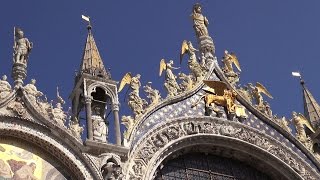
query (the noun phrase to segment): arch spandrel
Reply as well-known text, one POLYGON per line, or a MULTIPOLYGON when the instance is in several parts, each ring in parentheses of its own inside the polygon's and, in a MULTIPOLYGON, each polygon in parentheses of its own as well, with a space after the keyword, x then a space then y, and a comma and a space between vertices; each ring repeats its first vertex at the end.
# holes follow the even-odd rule
POLYGON ((302 158, 288 147, 270 136, 250 127, 237 122, 227 121, 220 118, 204 117, 190 117, 188 118, 178 118, 174 119, 170 122, 164 122, 155 126, 141 139, 136 144, 130 154, 126 169, 131 179, 151 179, 161 162, 176 151, 190 146, 205 145, 209 147, 220 147, 249 154, 265 162, 269 166, 274 166, 286 172, 278 172, 289 178, 295 177, 301 179, 320 179, 319 172, 316 168, 311 166, 302 158))

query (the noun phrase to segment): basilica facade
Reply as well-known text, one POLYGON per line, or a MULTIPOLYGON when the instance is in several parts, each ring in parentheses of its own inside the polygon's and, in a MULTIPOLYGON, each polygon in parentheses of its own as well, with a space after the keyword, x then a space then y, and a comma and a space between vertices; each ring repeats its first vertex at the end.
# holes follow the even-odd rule
MULTIPOLYGON (((268 100, 272 95, 262 83, 252 83, 242 86, 238 84, 241 71, 240 62, 234 53, 226 51, 220 65, 215 54, 215 45, 207 26, 210 18, 205 17, 200 4, 195 4, 191 9, 193 26, 197 42, 183 41, 181 47, 180 62, 188 63, 189 73, 177 73, 174 60, 162 59, 159 64, 159 76, 165 76, 163 84, 166 91, 165 96, 149 84, 141 85, 140 74, 126 73, 118 84, 113 78, 103 62, 93 36, 93 30, 88 17, 83 17, 88 23, 88 33, 79 70, 75 77, 75 84, 70 96, 72 107, 68 112, 63 109, 64 100, 57 89, 57 98, 53 102, 47 99, 44 92, 38 90, 34 79, 29 83, 25 83, 30 52, 33 47, 31 40, 26 38, 22 29, 16 27, 12 71, 13 82, 9 82, 4 75, 0 81, 0 179, 33 179, 56 180, 64 179, 87 180, 149 180, 186 179, 193 180, 222 179, 226 180, 245 179, 285 179, 290 180, 301 179, 320 180, 320 152, 319 148, 320 134, 320 107, 300 77, 303 92, 305 113, 293 112, 291 119, 273 115, 268 100), (118 94, 128 86, 127 105, 132 113, 120 116, 119 112, 120 108, 118 94), (106 120, 107 111, 112 113, 113 120, 106 120), (85 123, 80 123, 80 114, 85 116, 85 123), (111 136, 116 138, 114 144, 108 140, 111 136), (125 125, 125 131, 121 133, 120 124, 125 125), (148 95, 144 99, 140 91, 148 95)), ((296 71, 293 75, 302 77, 296 71)))

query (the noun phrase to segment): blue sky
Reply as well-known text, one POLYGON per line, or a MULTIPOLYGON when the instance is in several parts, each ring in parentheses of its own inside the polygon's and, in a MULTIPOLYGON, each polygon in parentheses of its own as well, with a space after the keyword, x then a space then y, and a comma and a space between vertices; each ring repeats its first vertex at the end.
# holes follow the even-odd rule
MULTIPOLYGON (((240 84, 260 82, 265 85, 274 98, 269 100, 274 114, 283 115, 291 118, 291 111, 303 112, 302 94, 298 79, 292 77, 290 72, 300 70, 308 88, 320 102, 320 89, 318 76, 320 40, 320 1, 313 0, 307 1, 274 0, 264 1, 247 0, 207 1, 172 1, 168 0, 154 1, 78 1, 74 0, 66 1, 16 1, 2 1, 0 9, 0 75, 5 74, 10 76, 12 63, 13 26, 21 27, 24 31, 27 38, 35 44, 30 57, 28 67, 28 75, 25 83, 29 83, 31 78, 37 79, 38 90, 42 91, 51 99, 55 99, 56 86, 60 87, 62 97, 67 99, 73 87, 75 70, 79 69, 85 41, 87 35, 86 24, 81 18, 81 13, 90 16, 92 21, 94 37, 106 67, 111 68, 112 78, 119 81, 126 72, 140 73, 143 85, 152 80, 154 86, 162 92, 162 96, 166 96, 163 86, 163 77, 158 77, 159 62, 162 58, 174 60, 175 66, 179 66, 179 53, 181 46, 181 42, 185 39, 193 41, 196 48, 197 45, 190 16, 194 2, 200 2, 203 7, 203 13, 209 20, 209 32, 214 40, 216 48, 216 54, 220 62, 224 49, 235 52, 240 62, 242 71, 240 80, 240 84)), ((119 115, 129 115, 128 107, 123 101, 125 91, 120 94, 121 110, 119 115)), ((186 61, 181 66, 182 72, 188 72, 186 61)))

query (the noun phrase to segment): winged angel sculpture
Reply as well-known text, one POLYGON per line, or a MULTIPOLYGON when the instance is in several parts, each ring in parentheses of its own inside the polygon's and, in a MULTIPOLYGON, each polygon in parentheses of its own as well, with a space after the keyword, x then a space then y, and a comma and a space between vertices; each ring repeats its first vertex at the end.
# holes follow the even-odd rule
MULTIPOLYGON (((306 134, 305 127, 306 125, 307 129, 313 133, 316 131, 312 128, 312 127, 309 121, 300 113, 292 112, 292 120, 295 126, 296 130, 296 138, 301 142, 308 147, 310 144, 311 139, 306 134)), ((312 147, 312 142, 311 145, 312 147)))
POLYGON ((266 108, 265 107, 265 103, 263 99, 263 96, 260 94, 262 93, 266 95, 268 97, 272 99, 273 99, 272 95, 270 93, 261 83, 257 82, 255 86, 251 83, 248 83, 248 86, 251 91, 251 96, 255 99, 257 107, 260 109, 266 108))
POLYGON ((175 69, 180 69, 177 67, 173 67, 173 60, 171 60, 167 63, 166 64, 165 59, 161 59, 160 63, 159 76, 161 76, 163 71, 165 70, 166 72, 165 81, 164 85, 168 93, 168 97, 171 97, 177 95, 181 90, 176 80, 178 78, 173 74, 172 70, 175 69))
POLYGON ((215 105, 219 106, 223 106, 225 108, 226 112, 229 116, 229 118, 231 114, 235 114, 239 117, 245 117, 247 116, 242 106, 238 105, 235 103, 236 97, 236 92, 227 88, 227 84, 221 81, 213 81, 206 80, 202 81, 208 86, 202 89, 207 93, 202 96, 191 106, 192 108, 196 106, 200 101, 202 98, 205 101, 206 115, 209 115, 208 109, 212 108, 212 110, 218 114, 221 114, 220 109, 215 106, 215 105))
POLYGON ((139 116, 139 115, 143 114, 145 108, 147 104, 147 102, 146 100, 141 98, 139 94, 139 91, 141 86, 140 77, 141 77, 140 74, 135 75, 137 76, 132 76, 130 72, 129 72, 125 74, 120 83, 119 90, 119 92, 123 89, 126 84, 129 84, 131 89, 131 92, 129 93, 128 104, 130 108, 133 112, 135 117, 139 116))
POLYGON ((181 65, 184 54, 188 54, 189 55, 188 66, 194 76, 196 80, 197 81, 201 80, 203 76, 205 71, 205 67, 201 66, 197 60, 195 52, 198 51, 198 50, 194 48, 191 42, 189 41, 184 40, 182 44, 180 58, 180 63, 181 65))
POLYGON ((226 50, 225 49, 224 56, 222 61, 224 65, 224 67, 222 69, 225 75, 228 79, 229 83, 230 81, 233 85, 233 83, 237 83, 239 80, 239 72, 240 72, 241 72, 240 64, 238 60, 238 59, 234 53, 230 53, 226 50), (233 68, 233 64, 235 65, 238 70, 238 72, 236 73, 233 68))
POLYGON ((223 71, 226 73, 235 73, 232 65, 234 64, 238 70, 239 71, 241 72, 241 70, 239 62, 235 54, 233 53, 229 53, 226 49, 224 53, 224 56, 222 61, 224 64, 223 71))

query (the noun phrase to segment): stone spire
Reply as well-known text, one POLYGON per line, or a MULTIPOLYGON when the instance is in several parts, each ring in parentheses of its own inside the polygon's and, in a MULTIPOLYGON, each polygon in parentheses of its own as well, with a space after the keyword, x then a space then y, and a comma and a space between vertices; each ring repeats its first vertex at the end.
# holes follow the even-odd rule
POLYGON ((303 79, 300 79, 300 83, 302 87, 303 93, 304 112, 304 114, 311 124, 314 129, 318 129, 318 128, 320 124, 320 107, 316 100, 314 98, 311 93, 306 87, 304 82, 303 79))
POLYGON ((119 102, 118 97, 117 82, 111 79, 110 73, 105 68, 94 39, 91 30, 90 20, 89 17, 83 16, 82 18, 88 22, 88 34, 80 67, 80 71, 75 78, 75 85, 70 97, 72 101, 72 117, 71 119, 73 123, 78 123, 80 119, 80 112, 84 112, 86 115, 86 124, 87 136, 86 145, 92 147, 92 151, 99 152, 99 148, 97 146, 110 144, 109 131, 109 121, 112 121, 107 115, 113 112, 114 123, 112 125, 115 129, 111 132, 115 134, 110 136, 115 138, 116 145, 121 146, 121 137, 119 117, 119 102))
POLYGON ((89 23, 88 27, 87 25, 88 33, 83 54, 82 58, 82 62, 80 68, 80 72, 82 73, 86 73, 95 76, 111 79, 110 74, 104 67, 102 59, 100 55, 96 44, 92 33, 92 27, 90 23, 89 23))

